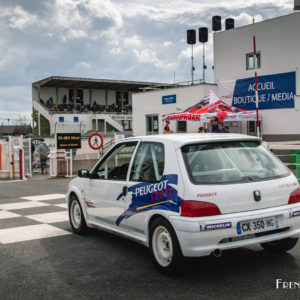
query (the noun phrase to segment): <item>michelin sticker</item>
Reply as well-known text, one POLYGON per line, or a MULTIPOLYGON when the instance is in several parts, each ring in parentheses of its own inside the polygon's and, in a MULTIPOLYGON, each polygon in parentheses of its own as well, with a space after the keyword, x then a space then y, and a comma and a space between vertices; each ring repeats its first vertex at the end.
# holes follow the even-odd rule
POLYGON ((227 229, 232 227, 232 223, 230 222, 225 222, 223 223, 207 224, 204 226, 200 226, 200 231, 216 230, 223 229, 227 229))
MULTIPOLYGON (((132 201, 127 210, 121 215, 117 218, 116 224, 119 225, 123 220, 132 216, 138 213, 144 212, 149 210, 156 209, 170 210, 179 213, 182 199, 178 195, 178 191, 170 184, 177 185, 178 183, 178 175, 174 174, 170 174, 168 175, 164 175, 159 183, 139 183, 132 186, 128 188, 128 192, 132 192, 132 201)), ((119 200, 122 198, 122 193, 116 198, 119 200)))

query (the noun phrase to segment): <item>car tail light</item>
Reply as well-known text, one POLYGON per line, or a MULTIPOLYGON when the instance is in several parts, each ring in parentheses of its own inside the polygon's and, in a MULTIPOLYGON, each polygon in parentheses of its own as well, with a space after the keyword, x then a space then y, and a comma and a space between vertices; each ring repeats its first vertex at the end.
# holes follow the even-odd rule
POLYGON ((208 202, 196 201, 183 200, 181 204, 181 216, 188 217, 202 217, 207 216, 220 215, 221 213, 217 205, 208 202))
POLYGON ((297 188, 296 190, 291 193, 289 199, 288 204, 290 204, 299 203, 300 201, 300 188, 297 188))

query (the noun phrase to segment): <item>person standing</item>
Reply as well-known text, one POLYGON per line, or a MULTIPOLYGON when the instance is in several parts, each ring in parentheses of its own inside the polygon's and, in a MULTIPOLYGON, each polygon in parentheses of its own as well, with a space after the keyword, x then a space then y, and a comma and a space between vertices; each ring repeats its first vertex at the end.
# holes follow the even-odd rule
POLYGON ((219 125, 219 121, 218 117, 212 117, 211 121, 210 119, 211 128, 211 132, 213 133, 217 133, 224 132, 222 129, 222 127, 221 129, 219 125))
POLYGON ((164 129, 163 133, 166 134, 170 134, 171 132, 170 127, 169 126, 170 122, 171 121, 167 120, 165 126, 164 125, 164 129))
POLYGON ((31 141, 31 172, 33 173, 34 158, 35 146, 32 140, 31 141))

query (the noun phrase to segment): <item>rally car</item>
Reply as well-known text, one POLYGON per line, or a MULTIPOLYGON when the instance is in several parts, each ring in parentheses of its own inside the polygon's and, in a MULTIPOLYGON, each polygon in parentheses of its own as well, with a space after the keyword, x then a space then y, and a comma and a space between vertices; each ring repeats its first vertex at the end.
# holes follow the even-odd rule
POLYGON ((300 231, 300 190, 298 181, 289 169, 263 145, 259 138, 244 135, 219 133, 221 134, 179 134, 144 136, 124 139, 107 152, 91 170, 79 170, 78 177, 72 180, 68 188, 67 199, 71 227, 76 234, 83 234, 90 228, 105 230, 135 240, 149 247, 154 261, 160 272, 171 274, 178 269, 184 257, 197 257, 209 255, 220 256, 223 250, 259 244, 267 251, 276 252, 288 251, 296 245, 300 231))

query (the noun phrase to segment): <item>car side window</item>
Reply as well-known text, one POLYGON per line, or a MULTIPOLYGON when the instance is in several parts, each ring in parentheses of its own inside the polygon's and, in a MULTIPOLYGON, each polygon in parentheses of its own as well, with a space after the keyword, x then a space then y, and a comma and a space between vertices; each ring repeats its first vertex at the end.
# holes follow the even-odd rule
POLYGON ((130 173, 130 181, 147 182, 159 182, 162 178, 164 170, 164 145, 160 143, 148 142, 142 142, 139 146, 134 159, 130 173))
POLYGON ((99 179, 110 180, 126 180, 126 178, 130 162, 136 146, 138 142, 133 142, 135 143, 130 143, 122 144, 118 147, 102 162, 97 167, 93 172, 94 176, 93 178, 99 179))

